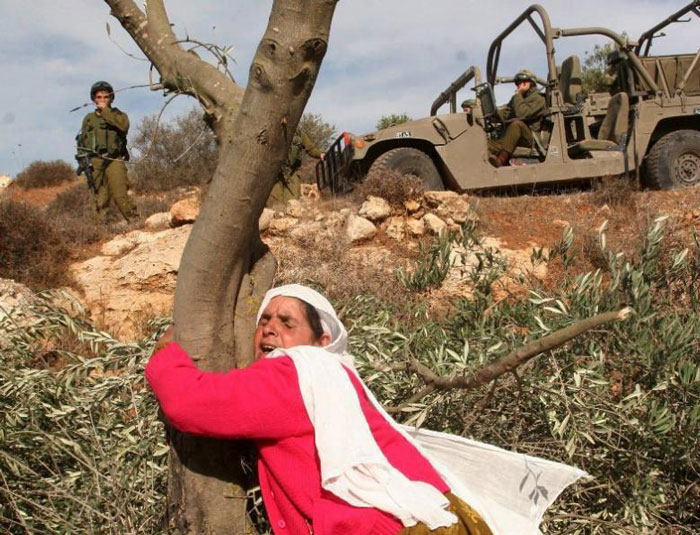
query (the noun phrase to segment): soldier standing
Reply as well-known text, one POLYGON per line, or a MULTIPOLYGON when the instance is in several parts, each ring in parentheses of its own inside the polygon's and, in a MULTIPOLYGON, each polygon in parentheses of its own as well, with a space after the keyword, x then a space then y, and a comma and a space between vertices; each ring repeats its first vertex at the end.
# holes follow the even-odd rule
POLYGON ((514 81, 517 87, 515 94, 507 105, 498 109, 503 120, 508 122, 505 132, 499 139, 488 141, 488 148, 490 153, 489 162, 496 167, 505 166, 517 146, 531 147, 533 142, 533 131, 537 132, 540 128, 539 119, 545 108, 545 99, 536 89, 536 75, 527 69, 523 69, 516 74, 514 81))
POLYGON ((277 180, 267 200, 267 207, 277 203, 285 202, 291 199, 298 199, 301 195, 301 182, 299 171, 302 161, 302 152, 306 152, 310 156, 317 159, 323 159, 324 153, 319 149, 308 135, 302 131, 297 131, 294 136, 290 147, 287 159, 283 165, 277 180))
POLYGON ((127 149, 127 134, 129 127, 129 119, 125 113, 111 106, 114 99, 114 90, 108 82, 99 81, 91 86, 90 97, 97 109, 84 117, 81 130, 76 139, 78 156, 89 154, 93 170, 95 190, 94 194, 96 210, 103 221, 112 198, 123 217, 127 220, 137 214, 128 196, 128 182, 125 162, 130 158, 127 149))

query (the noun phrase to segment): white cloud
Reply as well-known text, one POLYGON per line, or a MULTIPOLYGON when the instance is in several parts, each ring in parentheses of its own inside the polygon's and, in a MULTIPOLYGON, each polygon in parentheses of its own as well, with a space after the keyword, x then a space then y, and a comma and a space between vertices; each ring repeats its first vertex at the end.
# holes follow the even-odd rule
MULTIPOLYGON (((485 70, 486 55, 491 40, 530 3, 517 0, 468 1, 460 0, 340 0, 331 32, 330 46, 307 111, 318 113, 341 130, 362 131, 372 130, 378 118, 384 114, 405 112, 414 117, 426 115, 436 95, 472 63, 485 70)), ((116 88, 147 83, 147 64, 129 58, 108 39, 104 24, 109 23, 113 40, 134 56, 142 55, 101 0, 0 0, 0 31, 6 43, 0 51, 4 82, 0 87, 0 174, 16 174, 23 166, 37 159, 72 159, 74 136, 85 110, 68 114, 68 110, 87 101, 89 88, 96 79, 108 79, 116 88)), ((216 1, 165 0, 178 36, 189 35, 200 40, 234 45, 234 75, 241 84, 246 82, 248 67, 268 19, 271 0, 216 1)), ((681 1, 630 0, 573 2, 557 0, 545 2, 554 27, 606 26, 635 37, 685 4, 681 1)), ((512 73, 524 64, 544 75, 545 67, 543 46, 531 30, 515 34, 504 48, 500 73, 512 73)), ((161 95, 141 88, 118 93, 116 105, 128 112, 134 125, 148 114, 157 113, 163 102, 161 95)), ((656 45, 659 52, 697 51, 697 20, 690 24, 677 25, 656 45)), ((605 39, 574 38, 557 41, 558 58, 588 50, 605 39)), ((174 102, 167 116, 195 106, 194 100, 182 97, 174 102)), ((511 89, 505 88, 497 93, 504 100, 511 89)))

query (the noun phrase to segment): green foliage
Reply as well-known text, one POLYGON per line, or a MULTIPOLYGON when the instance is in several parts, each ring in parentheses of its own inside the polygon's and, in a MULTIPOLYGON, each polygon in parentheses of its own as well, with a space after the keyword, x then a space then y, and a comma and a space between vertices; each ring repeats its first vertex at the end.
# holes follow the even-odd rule
MULTIPOLYGON (((54 296, 46 293, 29 312, 33 320, 30 327, 21 327, 27 319, 18 314, 0 321, 0 343, 4 348, 3 366, 0 370, 0 413, 3 421, 0 437, 0 531, 9 534, 69 533, 74 534, 157 533, 161 522, 166 481, 167 447, 164 443, 164 429, 157 419, 156 402, 145 386, 143 366, 155 341, 152 337, 138 344, 124 344, 99 331, 81 316, 76 318, 49 303, 54 296), (79 352, 60 348, 60 340, 68 337, 77 340, 79 352)), ((160 326, 153 324, 154 335, 160 326)))
POLYGON ((336 137, 336 129, 335 125, 325 122, 320 114, 304 113, 299 123, 298 129, 306 133, 321 151, 326 151, 336 137))
MULTIPOLYGON (((613 42, 609 42, 604 45, 595 45, 592 52, 586 51, 582 67, 583 77, 583 91, 584 95, 599 92, 608 92, 611 88, 614 82, 614 77, 608 73, 607 57, 616 50, 613 42)), ((627 38, 627 33, 622 33, 623 37, 627 38)))
POLYGON ((378 121, 376 125, 376 129, 379 130, 387 128, 401 124, 412 120, 413 119, 404 112, 400 114, 391 114, 382 116, 378 121))
POLYGON ((405 273, 402 269, 396 270, 396 279, 407 289, 413 291, 423 291, 430 288, 439 287, 445 279, 450 269, 452 262, 450 257, 451 249, 451 243, 449 238, 446 233, 442 233, 426 247, 424 243, 419 243, 419 251, 418 260, 414 270, 410 273, 405 273))
MULTIPOLYGON (((527 292, 495 295, 493 289, 506 270, 506 260, 479 240, 474 222, 432 244, 440 251, 434 264, 424 258, 425 272, 441 273, 441 262, 450 260, 473 282, 473 295, 439 304, 448 314, 437 314, 418 292, 410 299, 383 301, 368 295, 356 295, 335 304, 348 329, 360 373, 384 405, 398 407, 410 399, 423 385, 418 377, 392 365, 414 358, 441 375, 471 374, 524 343, 603 311, 633 307, 631 318, 588 333, 528 363, 516 377, 509 375, 478 391, 438 390, 403 407, 396 416, 400 421, 467 436, 510 449, 577 465, 596 478, 567 490, 545 516, 544 532, 575 534, 626 534, 649 533, 689 535, 700 530, 698 478, 700 459, 700 245, 696 235, 688 247, 669 246, 665 217, 653 220, 636 255, 626 256, 608 249, 604 224, 596 235, 603 268, 587 273, 572 273, 572 261, 581 246, 569 228, 551 250, 533 250, 532 263, 544 262, 566 274, 558 287, 533 287, 527 292)), ((163 428, 156 418, 156 404, 143 382, 143 367, 162 324, 152 323, 153 336, 136 344, 122 344, 94 327, 79 314, 73 316, 41 299, 31 310, 33 321, 17 315, 0 321, 0 350, 4 356, 0 376, 0 532, 12 534, 72 533, 160 533, 165 504, 166 460, 163 428)), ((254 511, 260 519, 259 495, 254 495, 254 511)), ((517 281, 524 287, 530 283, 523 277, 517 281)))
POLYGON ((75 168, 68 163, 62 160, 55 160, 51 161, 34 161, 16 176, 15 183, 24 189, 39 188, 43 187, 56 186, 68 181, 75 179, 75 168))
POLYGON ((130 169, 130 180, 137 192, 160 192, 167 191, 180 187, 186 187, 204 184, 211 180, 218 160, 218 150, 213 133, 203 120, 201 110, 194 109, 165 123, 157 124, 157 115, 146 116, 136 128, 136 133, 130 140, 137 157, 134 164, 130 169))
POLYGON ((475 264, 471 277, 482 282, 471 299, 454 299, 448 318, 437 317, 427 306, 414 306, 407 315, 398 301, 390 304, 362 295, 340 306, 351 333, 352 351, 358 358, 362 375, 385 406, 400 407, 423 386, 420 378, 389 365, 415 358, 441 376, 470 375, 528 341, 603 311, 632 307, 635 312, 628 320, 582 335, 565 346, 533 360, 515 377, 506 375, 494 384, 475 391, 440 390, 403 407, 396 417, 406 423, 459 434, 518 451, 577 465, 596 478, 566 491, 544 520, 546 533, 603 534, 661 533, 692 534, 700 528, 697 481, 700 462, 700 245, 696 237, 692 248, 673 249, 666 245, 664 217, 653 222, 638 253, 631 259, 607 249, 604 225, 597 237, 606 268, 583 274, 568 273, 579 246, 570 228, 550 252, 533 251, 533 262, 547 262, 569 274, 557 289, 533 288, 525 298, 497 298, 488 288, 503 272, 503 260, 475 264))

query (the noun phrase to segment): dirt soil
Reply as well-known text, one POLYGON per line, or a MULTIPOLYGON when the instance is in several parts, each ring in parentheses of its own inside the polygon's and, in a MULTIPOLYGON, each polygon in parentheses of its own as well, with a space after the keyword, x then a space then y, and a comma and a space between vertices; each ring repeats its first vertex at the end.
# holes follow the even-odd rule
POLYGON ((55 186, 40 188, 36 188, 24 189, 16 184, 12 183, 8 186, 4 195, 15 201, 32 203, 42 207, 48 206, 55 197, 61 193, 70 189, 83 179, 77 177, 74 179, 55 186))

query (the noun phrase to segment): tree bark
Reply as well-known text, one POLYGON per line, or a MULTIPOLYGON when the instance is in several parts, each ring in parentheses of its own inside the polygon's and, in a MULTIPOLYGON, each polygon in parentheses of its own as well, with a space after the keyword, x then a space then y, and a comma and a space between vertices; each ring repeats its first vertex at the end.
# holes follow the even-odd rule
MULTIPOLYGON (((112 12, 155 66, 166 89, 195 96, 204 107, 219 143, 219 162, 181 259, 174 304, 174 337, 205 371, 220 371, 243 366, 252 361, 252 336, 257 308, 275 273, 275 262, 260 239, 257 222, 286 155, 292 138, 314 84, 327 46, 336 0, 274 0, 268 25, 250 68, 249 82, 245 92, 215 67, 182 48, 171 28, 162 0, 148 0, 144 14, 132 0, 106 0, 112 12)), ((171 430, 171 453, 169 495, 169 526, 183 534, 246 533, 244 479, 241 470, 241 444, 189 436, 171 430)))

